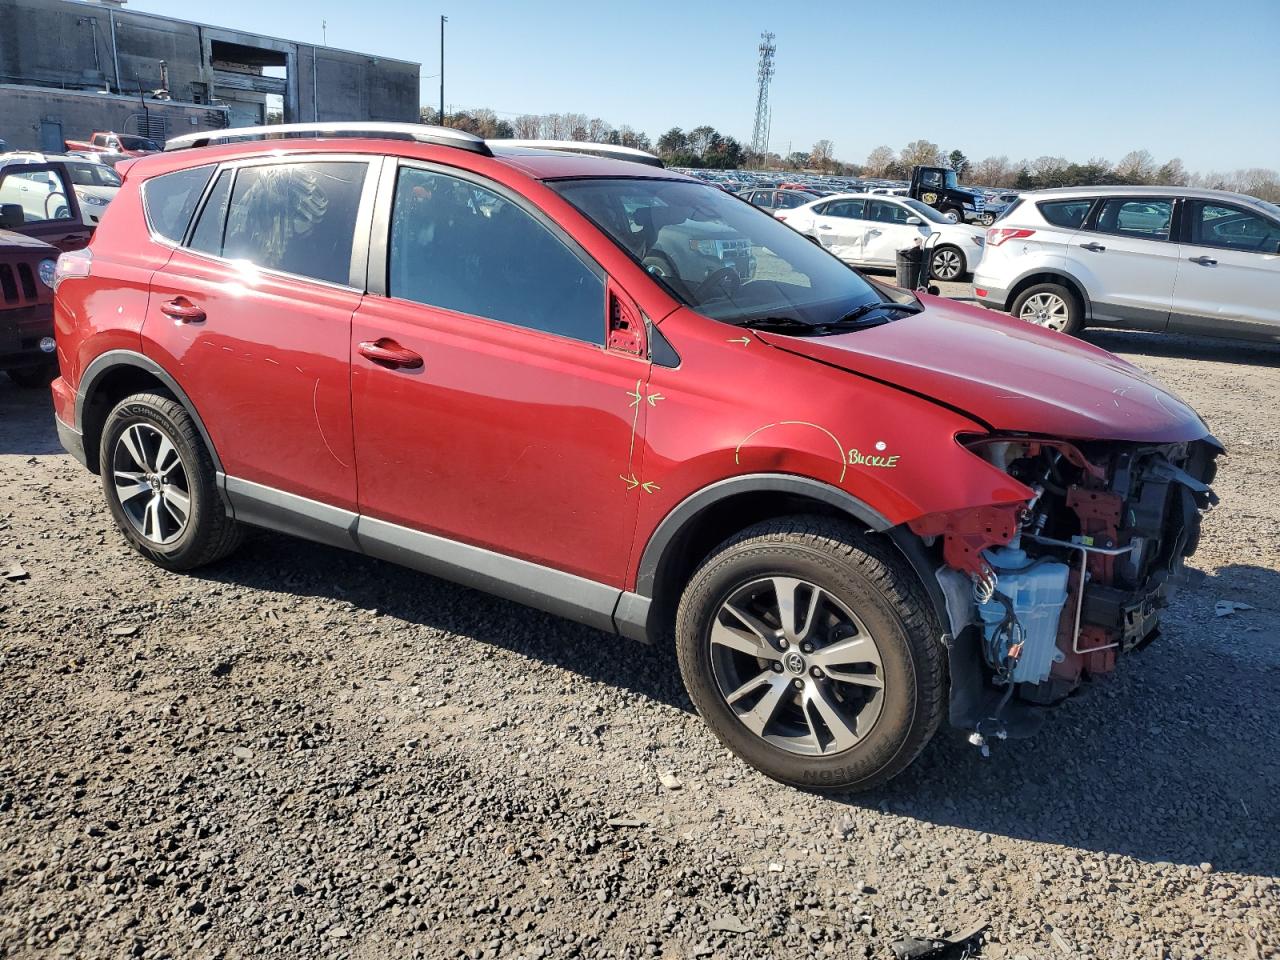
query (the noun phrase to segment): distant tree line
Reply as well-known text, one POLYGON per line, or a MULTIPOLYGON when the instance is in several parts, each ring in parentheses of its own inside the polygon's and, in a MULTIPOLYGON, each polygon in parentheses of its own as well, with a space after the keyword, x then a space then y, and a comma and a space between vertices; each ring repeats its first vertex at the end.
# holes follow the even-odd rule
MULTIPOLYGON (((1159 164, 1147 150, 1132 150, 1114 164, 1100 157, 1081 162, 1048 156, 1014 162, 1002 154, 972 163, 960 149, 945 151, 937 144, 924 139, 913 140, 897 152, 885 144, 872 149, 862 165, 835 160, 833 141, 822 138, 808 151, 794 151, 784 156, 774 152, 757 154, 736 139, 706 124, 687 130, 674 126, 652 143, 647 135, 625 124, 617 127, 602 119, 578 113, 524 114, 501 120, 491 108, 446 112, 442 123, 489 138, 550 139, 609 143, 655 152, 669 165, 695 168, 791 171, 905 180, 915 165, 942 166, 955 170, 959 180, 981 186, 1029 189, 1069 186, 1146 184, 1207 187, 1243 193, 1280 203, 1280 171, 1258 168, 1200 174, 1188 172, 1178 157, 1159 164)), ((420 114, 423 123, 441 123, 436 108, 423 107, 420 114)))
POLYGON ((946 166, 957 171, 958 179, 981 186, 1015 188, 1023 190, 1071 186, 1126 185, 1194 186, 1235 191, 1280 203, 1280 172, 1262 168, 1200 174, 1188 172, 1178 157, 1159 164, 1147 150, 1132 150, 1114 164, 1101 157, 1082 162, 1047 156, 1010 163, 1008 156, 992 156, 972 164, 959 149, 946 154, 937 144, 922 139, 911 142, 898 153, 888 146, 879 146, 871 151, 860 171, 863 175, 893 179, 907 179, 914 165, 946 166))

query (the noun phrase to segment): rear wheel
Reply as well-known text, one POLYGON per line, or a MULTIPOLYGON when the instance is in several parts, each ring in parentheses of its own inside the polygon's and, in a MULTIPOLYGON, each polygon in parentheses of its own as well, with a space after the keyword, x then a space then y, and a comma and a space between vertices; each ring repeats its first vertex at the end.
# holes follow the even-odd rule
POLYGON ((965 223, 965 217, 962 209, 953 207, 942 210, 942 213, 947 216, 952 217, 956 223, 963 224, 965 223))
POLYGON ((932 254, 930 261, 931 273, 934 279, 942 281, 954 281, 964 276, 966 265, 963 254, 957 247, 949 245, 939 246, 932 254))
POLYGON ((1042 283, 1028 288, 1016 297, 1010 311, 1014 316, 1043 327, 1071 335, 1077 334, 1083 325, 1083 310, 1074 293, 1063 285, 1054 283, 1042 283))
POLYGON ((139 553, 168 570, 189 570, 216 561, 231 553, 241 542, 242 530, 226 513, 216 488, 214 464, 186 408, 168 395, 144 392, 126 398, 111 411, 103 428, 99 451, 102 481, 107 502, 117 526, 139 553))
POLYGON ((18 386, 29 389, 37 389, 48 387, 56 377, 58 369, 56 363, 42 363, 37 365, 6 370, 9 378, 18 386))
POLYGON ((945 695, 939 632, 916 577, 892 551, 863 537, 852 525, 824 517, 790 517, 755 525, 726 542, 696 571, 682 597, 677 616, 677 647, 682 675, 691 699, 714 733, 728 748, 768 776, 788 784, 823 790, 863 790, 883 783, 911 764, 940 722, 945 695))

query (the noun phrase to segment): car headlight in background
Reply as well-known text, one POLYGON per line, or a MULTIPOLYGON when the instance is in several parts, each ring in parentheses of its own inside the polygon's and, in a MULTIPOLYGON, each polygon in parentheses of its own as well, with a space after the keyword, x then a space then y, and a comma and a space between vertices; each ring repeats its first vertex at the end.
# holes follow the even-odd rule
POLYGON ((56 263, 54 259, 45 259, 40 261, 38 268, 39 279, 47 286, 53 288, 54 282, 56 263))
POLYGON ((105 207, 110 201, 107 199, 94 195, 86 195, 79 198, 84 202, 93 206, 101 206, 105 207))

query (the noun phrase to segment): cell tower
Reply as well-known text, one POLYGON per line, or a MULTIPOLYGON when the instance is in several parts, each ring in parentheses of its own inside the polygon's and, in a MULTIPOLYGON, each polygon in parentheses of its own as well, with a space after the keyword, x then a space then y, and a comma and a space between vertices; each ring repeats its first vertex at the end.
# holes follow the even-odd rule
POLYGON ((771 32, 761 33, 761 42, 759 46, 758 83, 757 101, 751 147, 752 151, 758 154, 767 153, 771 121, 771 113, 768 101, 771 80, 774 74, 775 34, 771 32))

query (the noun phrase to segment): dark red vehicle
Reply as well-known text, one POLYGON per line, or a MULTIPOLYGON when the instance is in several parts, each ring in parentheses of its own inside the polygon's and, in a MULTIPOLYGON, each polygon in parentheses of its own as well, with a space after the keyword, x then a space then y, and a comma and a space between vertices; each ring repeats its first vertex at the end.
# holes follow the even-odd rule
POLYGON ((46 388, 57 372, 53 323, 53 285, 56 259, 61 251, 79 249, 87 244, 91 229, 81 222, 77 196, 65 165, 58 163, 22 164, 0 164, 0 368, 18 385, 31 388, 46 388))
POLYGON ((978 738, 1029 733, 1040 710, 1156 636, 1157 608, 1197 540, 1219 446, 1195 412, 1135 367, 1094 347, 1004 316, 872 283, 765 213, 680 174, 616 160, 501 145, 442 128, 386 125, 301 139, 323 127, 284 128, 292 139, 203 145, 244 131, 188 137, 133 165, 88 250, 59 260, 55 314, 62 374, 52 387, 62 443, 97 474, 120 530, 145 557, 180 571, 226 557, 251 524, 393 560, 642 641, 673 636, 692 701, 726 745, 770 776, 801 786, 850 790, 883 782, 912 762, 946 714, 978 738))

